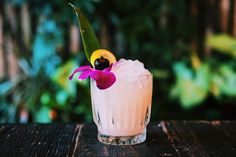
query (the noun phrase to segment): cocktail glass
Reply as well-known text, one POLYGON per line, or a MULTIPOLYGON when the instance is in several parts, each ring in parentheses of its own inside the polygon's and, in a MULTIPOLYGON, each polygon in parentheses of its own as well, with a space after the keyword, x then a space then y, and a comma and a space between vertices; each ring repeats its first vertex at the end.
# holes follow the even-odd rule
POLYGON ((96 82, 92 79, 90 80, 91 90, 91 95, 93 115, 93 119, 98 129, 98 137, 99 141, 106 144, 119 145, 131 145, 140 143, 145 141, 146 137, 146 127, 149 122, 150 118, 151 109, 152 93, 152 83, 153 79, 152 75, 149 71, 145 69, 142 63, 136 60, 137 61, 125 60, 123 59, 118 62, 112 67, 112 71, 116 76, 116 82, 110 87, 104 90, 97 89, 96 82), (137 64, 138 68, 132 70, 137 64))

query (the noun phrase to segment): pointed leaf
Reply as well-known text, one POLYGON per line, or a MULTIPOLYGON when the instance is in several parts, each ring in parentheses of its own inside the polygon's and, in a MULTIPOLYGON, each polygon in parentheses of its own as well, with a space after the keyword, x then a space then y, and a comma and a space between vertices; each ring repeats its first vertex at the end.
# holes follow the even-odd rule
POLYGON ((100 48, 99 43, 92 27, 87 19, 82 12, 81 9, 75 7, 73 4, 69 3, 74 9, 76 13, 78 22, 79 23, 80 31, 82 39, 82 41, 85 53, 88 60, 90 61, 90 57, 93 51, 98 49, 100 48))

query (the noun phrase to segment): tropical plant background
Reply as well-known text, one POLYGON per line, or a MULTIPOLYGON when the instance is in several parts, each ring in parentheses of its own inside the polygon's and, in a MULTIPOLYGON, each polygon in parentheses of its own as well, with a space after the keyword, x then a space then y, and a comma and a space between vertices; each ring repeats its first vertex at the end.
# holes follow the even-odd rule
MULTIPOLYGON (((236 119, 236 0, 181 0, 177 1, 163 0, 124 0, 115 1, 109 0, 74 0, 70 2, 81 8, 91 23, 99 39, 101 46, 114 52, 117 58, 136 59, 141 60, 154 76, 153 103, 151 120, 155 121, 163 119, 236 119)), ((43 1, 39 0, 0 0, 0 123, 18 123, 39 122, 43 123, 54 122, 92 122, 92 117, 89 85, 89 81, 69 81, 68 77, 74 68, 87 63, 82 45, 75 13, 66 0, 43 1)))

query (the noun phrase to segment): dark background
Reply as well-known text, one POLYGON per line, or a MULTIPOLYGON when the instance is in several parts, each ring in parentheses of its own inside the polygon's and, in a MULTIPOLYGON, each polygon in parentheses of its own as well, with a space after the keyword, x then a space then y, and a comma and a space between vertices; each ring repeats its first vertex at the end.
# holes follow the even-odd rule
POLYGON ((83 0, 72 1, 60 0, 48 1, 36 0, 32 1, 22 0, 0 0, 0 122, 4 123, 51 122, 92 122, 92 116, 89 85, 89 81, 68 81, 68 77, 75 67, 88 64, 84 54, 74 10, 67 4, 70 2, 81 8, 91 23, 103 48, 110 49, 118 58, 133 59, 139 59, 154 75, 154 84, 151 122, 163 119, 236 119, 236 9, 236 0, 180 0, 176 1, 170 0, 121 0, 117 1, 107 0, 83 0))

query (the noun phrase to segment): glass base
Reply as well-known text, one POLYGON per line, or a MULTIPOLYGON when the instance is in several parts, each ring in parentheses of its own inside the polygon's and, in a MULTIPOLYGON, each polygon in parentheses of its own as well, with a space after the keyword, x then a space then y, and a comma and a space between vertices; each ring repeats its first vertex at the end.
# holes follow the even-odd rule
POLYGON ((145 141, 146 139, 146 127, 145 130, 143 133, 133 136, 110 136, 101 134, 98 130, 98 140, 103 143, 105 144, 116 145, 133 145, 141 143, 145 141))

